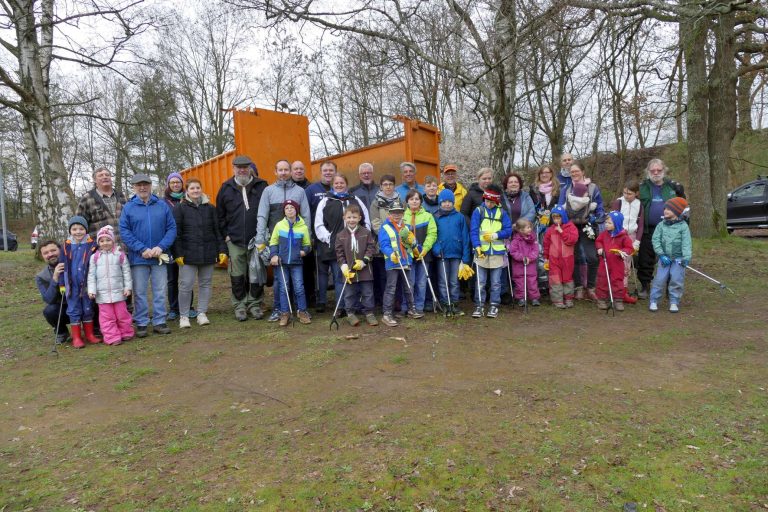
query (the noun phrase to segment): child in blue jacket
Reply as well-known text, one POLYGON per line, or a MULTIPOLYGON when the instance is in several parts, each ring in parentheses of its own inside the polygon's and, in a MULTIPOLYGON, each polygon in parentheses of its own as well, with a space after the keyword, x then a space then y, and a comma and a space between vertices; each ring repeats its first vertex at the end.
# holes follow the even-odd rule
POLYGON ((441 207, 435 215, 437 226, 437 240, 431 249, 438 263, 438 292, 439 298, 445 310, 449 311, 449 303, 453 314, 461 316, 465 314, 456 307, 459 300, 459 277, 466 279, 474 275, 470 266, 471 258, 469 230, 464 216, 454 208, 455 197, 452 191, 444 188, 438 195, 438 203, 441 207))
POLYGON ((307 310, 306 294, 304 288, 302 258, 311 251, 310 231, 303 219, 299 216, 300 206, 296 201, 290 199, 283 202, 284 218, 275 225, 269 243, 271 265, 275 267, 274 274, 275 278, 273 292, 280 295, 279 303, 281 308, 279 320, 279 325, 284 327, 288 324, 290 317, 288 290, 292 287, 299 320, 303 324, 308 324, 312 322, 307 310))
POLYGON ((95 336, 93 322, 94 313, 92 299, 88 296, 87 281, 90 257, 97 249, 97 244, 88 234, 88 222, 81 216, 74 216, 68 220, 69 236, 63 245, 59 262, 65 264, 65 269, 59 280, 59 284, 66 294, 67 314, 71 323, 72 342, 74 348, 83 348, 85 344, 83 338, 90 343, 100 343, 101 339, 95 336))

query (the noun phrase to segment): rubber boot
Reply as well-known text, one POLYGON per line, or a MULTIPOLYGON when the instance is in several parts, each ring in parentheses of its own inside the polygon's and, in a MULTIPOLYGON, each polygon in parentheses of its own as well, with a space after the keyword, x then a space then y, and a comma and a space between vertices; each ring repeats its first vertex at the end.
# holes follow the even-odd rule
POLYGON ((623 299, 623 302, 629 304, 634 304, 637 302, 637 298, 633 297, 627 292, 625 291, 623 299))
POLYGON ((83 327, 85 336, 85 340, 92 344, 101 343, 102 339, 94 335, 93 322, 92 321, 88 322, 83 322, 83 327))
POLYGON ((81 336, 81 328, 80 324, 73 324, 70 326, 72 338, 72 343, 73 347, 79 349, 85 347, 85 344, 81 336))

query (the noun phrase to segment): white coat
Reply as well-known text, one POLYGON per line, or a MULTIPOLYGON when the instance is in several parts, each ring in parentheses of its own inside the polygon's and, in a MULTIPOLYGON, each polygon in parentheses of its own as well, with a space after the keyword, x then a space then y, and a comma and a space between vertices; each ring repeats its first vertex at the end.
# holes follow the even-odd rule
POLYGON ((93 293, 97 304, 112 303, 124 301, 123 291, 127 289, 132 290, 132 280, 130 266, 127 256, 121 253, 121 249, 117 248, 110 252, 98 251, 91 256, 89 267, 87 285, 89 294, 93 293))

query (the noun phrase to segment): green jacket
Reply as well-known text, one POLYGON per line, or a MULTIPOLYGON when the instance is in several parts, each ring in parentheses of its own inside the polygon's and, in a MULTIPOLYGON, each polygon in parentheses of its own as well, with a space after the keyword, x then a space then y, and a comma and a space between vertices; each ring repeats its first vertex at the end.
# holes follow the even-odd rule
POLYGON ((437 239, 437 227, 433 215, 428 212, 421 206, 414 217, 410 209, 406 209, 403 218, 403 222, 409 229, 415 235, 418 247, 426 251, 425 261, 430 261, 431 257, 430 252, 437 239))
POLYGON ((652 240, 653 248, 656 254, 660 256, 665 255, 672 259, 681 258, 690 261, 692 257, 692 244, 690 230, 688 225, 683 219, 679 219, 671 222, 665 220, 657 225, 653 234, 652 240))
MULTIPOLYGON (((651 187, 651 182, 649 178, 647 178, 640 184, 639 197, 642 204, 644 213, 646 212, 644 216, 644 227, 648 229, 650 216, 647 214, 650 210, 652 198, 651 187)), ((661 190, 662 197, 664 202, 672 198, 677 197, 685 198, 684 188, 681 184, 668 178, 664 178, 661 190)))

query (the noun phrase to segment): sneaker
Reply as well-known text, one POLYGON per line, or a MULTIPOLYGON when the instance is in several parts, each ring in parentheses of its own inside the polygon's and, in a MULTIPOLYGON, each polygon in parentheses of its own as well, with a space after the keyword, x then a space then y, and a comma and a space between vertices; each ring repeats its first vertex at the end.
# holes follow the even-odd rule
POLYGON ((234 312, 235 319, 238 321, 243 322, 247 320, 247 314, 245 310, 241 309, 236 309, 234 312))
POLYGON ((207 313, 198 313, 197 317, 196 318, 197 324, 201 326, 208 325, 210 324, 210 322, 206 314, 207 313))
POLYGON ((584 300, 585 296, 584 295, 584 289, 581 287, 577 287, 575 291, 575 294, 574 299, 577 300, 584 300))
POLYGON ((396 311, 398 312, 394 313, 394 318, 398 319, 402 319, 406 316, 405 315, 403 312, 399 311, 396 311))
POLYGON ((618 300, 618 299, 614 301, 614 309, 617 311, 623 311, 625 310, 624 303, 622 300, 618 300))
POLYGON ((598 300, 597 303, 597 308, 600 310, 607 310, 608 308, 608 304, 606 301, 602 300, 598 300))
POLYGON ((412 309, 407 312, 407 316, 410 318, 415 319, 420 319, 424 317, 424 313, 418 311, 414 309, 412 309))
POLYGON ((473 310, 472 317, 475 318, 480 318, 484 316, 484 310, 482 306, 476 306, 474 312, 473 310))
POLYGON ((164 323, 160 324, 158 324, 153 326, 153 332, 159 334, 165 335, 171 333, 171 329, 164 323))
POLYGON ((315 307, 315 312, 318 313, 324 313, 326 308, 326 304, 324 303, 317 303, 315 307))
POLYGON ((349 315, 348 313, 347 319, 348 323, 352 326, 357 326, 360 324, 360 320, 358 318, 354 313, 350 313, 349 315))
POLYGON ((399 325, 397 321, 391 314, 387 314, 385 313, 382 317, 382 322, 387 326, 393 327, 399 325))
POLYGON ((526 305, 526 301, 522 299, 521 299, 517 301, 517 306, 521 307, 525 307, 526 305))
POLYGON ((657 303, 653 302, 652 301, 649 305, 649 310, 653 312, 654 312, 658 311, 658 307, 657 303))
POLYGON ((539 300, 532 300, 531 305, 535 307, 539 307, 541 304, 539 300))
POLYGON ((369 326, 378 326, 378 322, 374 314, 370 313, 365 315, 366 322, 367 322, 369 326))
POLYGON ((573 300, 569 299, 566 299, 564 303, 566 308, 572 308, 574 307, 574 303, 573 300))
POLYGON ((679 312, 679 308, 677 304, 670 304, 669 311, 672 313, 677 313, 679 312))
POLYGON ((303 324, 310 324, 311 322, 311 318, 308 312, 306 311, 299 311, 298 314, 298 318, 300 323, 303 324))
POLYGON ((457 316, 464 316, 465 314, 461 309, 457 308, 454 305, 454 315, 457 316))
POLYGON ((275 310, 276 311, 273 311, 268 319, 268 322, 276 322, 280 320, 281 316, 280 312, 275 310))
POLYGON ((590 289, 587 289, 586 292, 585 296, 586 300, 590 301, 591 302, 598 302, 598 299, 596 295, 595 290, 594 288, 590 289))
POLYGON ((148 327, 146 326, 137 326, 136 329, 136 337, 140 338, 144 338, 148 336, 148 327))
POLYGON ((198 316, 198 312, 193 308, 190 308, 188 315, 189 318, 195 318, 198 316))
POLYGON ((170 311, 167 316, 168 320, 174 320, 179 317, 179 313, 175 311, 170 311))
MULTIPOLYGON (((290 318, 290 314, 288 313, 278 313, 279 326, 284 327, 288 325, 290 318)), ((271 322, 271 318, 270 316, 270 320, 271 322)))
POLYGON ((499 312, 498 307, 497 305, 491 305, 486 316, 489 318, 495 318, 497 317, 499 312))
POLYGON ((258 306, 255 306, 250 309, 250 314, 254 320, 261 320, 264 316, 263 310, 258 306))
POLYGON ((179 317, 179 327, 180 329, 189 328, 191 327, 190 322, 188 317, 183 315, 179 317))
POLYGON ((564 309, 567 307, 564 303, 560 302, 555 302, 554 301, 553 306, 559 309, 564 309))

